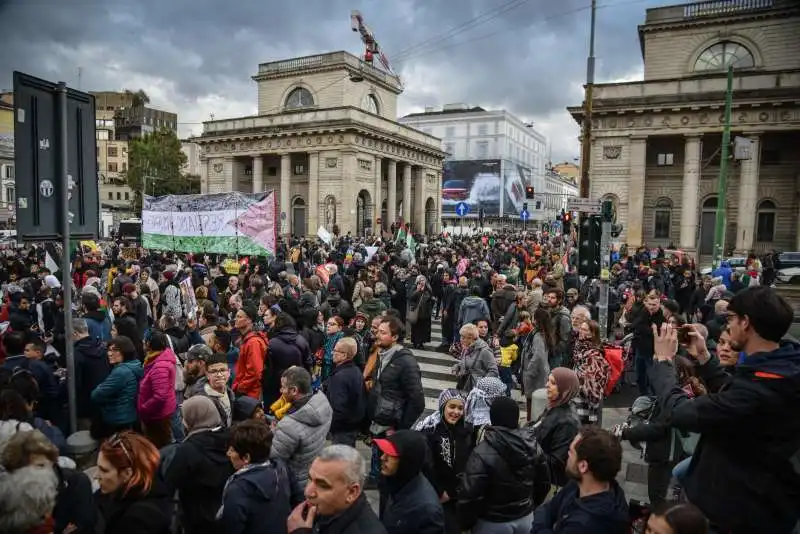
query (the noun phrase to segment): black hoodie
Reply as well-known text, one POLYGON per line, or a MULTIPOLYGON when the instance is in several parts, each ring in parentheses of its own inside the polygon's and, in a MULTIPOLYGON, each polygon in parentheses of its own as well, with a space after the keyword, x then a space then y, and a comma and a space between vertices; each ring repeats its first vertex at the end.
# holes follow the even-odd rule
POLYGON ((580 497, 578 484, 573 481, 561 489, 550 501, 536 509, 531 534, 624 534, 628 533, 629 514, 627 501, 623 490, 616 482, 612 482, 609 490, 582 498, 580 497))
POLYGON ((100 407, 91 401, 91 394, 94 389, 107 378, 111 370, 106 351, 99 341, 89 336, 74 342, 74 353, 76 372, 77 412, 79 418, 100 418, 100 407))
POLYGON ((182 523, 186 534, 202 533, 215 534, 224 532, 223 525, 215 520, 216 513, 221 504, 223 489, 227 480, 234 471, 227 455, 229 433, 223 429, 201 431, 187 437, 185 441, 176 446, 174 453, 164 475, 165 480, 171 490, 179 491, 182 523))

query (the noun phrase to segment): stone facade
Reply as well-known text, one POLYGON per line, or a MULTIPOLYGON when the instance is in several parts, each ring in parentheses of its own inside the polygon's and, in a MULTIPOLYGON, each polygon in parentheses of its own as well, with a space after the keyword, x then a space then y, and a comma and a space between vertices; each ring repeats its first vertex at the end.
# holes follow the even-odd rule
MULTIPOLYGON (((713 230, 718 193, 719 166, 727 65, 734 63, 733 103, 731 136, 751 139, 751 158, 736 161, 731 154, 725 197, 727 201, 725 253, 761 252, 772 249, 800 251, 800 157, 795 148, 800 142, 800 42, 794 37, 800 33, 800 4, 783 0, 732 0, 728 3, 706 2, 647 10, 647 22, 639 28, 645 62, 645 79, 641 82, 596 85, 594 89, 590 172, 592 197, 614 200, 618 221, 624 225, 623 240, 630 245, 673 245, 705 257, 713 252, 713 230), (719 65, 709 65, 707 58, 721 58, 719 65)), ((583 107, 568 108, 578 122, 583 122, 583 107)))
POLYGON ((444 155, 439 139, 395 122, 397 98, 402 89, 397 79, 345 52, 320 55, 262 64, 254 78, 258 82, 259 116, 205 122, 202 136, 192 139, 200 148, 201 189, 204 193, 236 191, 245 192, 275 191, 281 215, 280 232, 285 235, 314 235, 319 227, 362 235, 376 232, 379 218, 383 229, 400 220, 411 223, 415 231, 437 232, 441 218, 441 172, 444 155), (299 101, 294 99, 299 89, 303 94, 299 101))

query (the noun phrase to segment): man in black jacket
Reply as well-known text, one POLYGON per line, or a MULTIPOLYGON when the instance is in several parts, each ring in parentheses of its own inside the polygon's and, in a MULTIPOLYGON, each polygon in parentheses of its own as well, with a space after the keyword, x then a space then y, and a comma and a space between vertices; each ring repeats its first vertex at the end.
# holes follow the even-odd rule
MULTIPOLYGON (((800 403, 800 343, 781 340, 791 325, 794 313, 790 305, 771 288, 760 286, 744 290, 732 298, 728 307, 727 327, 732 343, 742 349, 742 355, 731 377, 709 355, 702 333, 694 328, 687 349, 698 363, 697 370, 711 393, 680 404, 673 410, 671 424, 680 430, 700 433, 701 437, 695 449, 684 486, 687 498, 705 514, 717 531, 738 534, 761 532, 788 534, 795 527, 800 496, 800 422, 796 410, 800 403)), ((666 324, 655 338, 656 360, 671 361, 676 351, 678 333, 666 324)))
POLYGON ((348 337, 339 340, 334 347, 333 354, 334 370, 323 386, 324 391, 332 408, 333 413, 330 431, 332 444, 343 444, 355 447, 356 440, 364 417, 366 404, 364 384, 362 372, 355 364, 353 360, 357 352, 357 344, 354 338, 348 337))

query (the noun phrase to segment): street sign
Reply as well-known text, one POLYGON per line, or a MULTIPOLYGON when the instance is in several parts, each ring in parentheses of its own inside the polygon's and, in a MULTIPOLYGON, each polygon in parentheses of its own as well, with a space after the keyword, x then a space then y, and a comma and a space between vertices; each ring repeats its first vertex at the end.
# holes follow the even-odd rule
POLYGON ((586 198, 572 197, 567 198, 567 211, 582 212, 589 214, 600 214, 601 210, 601 204, 599 200, 586 198))
POLYGON ((520 212, 520 217, 522 221, 528 221, 530 217, 528 210, 524 209, 520 212))
POLYGON ((99 236, 99 201, 95 128, 95 97, 66 87, 66 110, 60 105, 59 95, 63 95, 57 84, 14 71, 14 107, 15 185, 17 200, 17 239, 22 242, 57 240, 61 234, 61 220, 73 213, 70 233, 73 240, 93 240, 99 236), (62 209, 62 199, 68 199, 68 210, 62 209), (68 187, 67 175, 72 175, 73 188, 68 187), (62 139, 66 148, 66 154, 61 154, 62 139), (63 125, 62 117, 67 119, 63 125))
POLYGON ((457 204, 455 209, 456 213, 459 217, 463 217, 467 215, 468 214, 470 210, 469 205, 465 202, 462 201, 457 204))

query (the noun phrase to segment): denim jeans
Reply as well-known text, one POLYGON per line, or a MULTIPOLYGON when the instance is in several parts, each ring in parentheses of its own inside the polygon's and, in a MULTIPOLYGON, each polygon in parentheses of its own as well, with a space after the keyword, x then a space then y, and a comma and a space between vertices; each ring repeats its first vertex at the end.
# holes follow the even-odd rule
POLYGON ((649 385, 648 372, 653 363, 653 357, 649 355, 645 356, 637 351, 635 358, 635 369, 638 389, 639 389, 639 396, 646 396, 651 394, 651 389, 649 385))
POLYGON ((171 424, 173 437, 173 441, 177 443, 182 442, 185 436, 184 428, 182 418, 181 408, 185 393, 176 391, 176 395, 177 407, 171 418, 171 424))
POLYGON ((502 382, 506 385, 506 396, 511 396, 511 391, 513 383, 513 375, 511 367, 506 367, 500 366, 498 370, 499 370, 499 377, 502 382))
POLYGON ((672 471, 672 475, 678 482, 681 486, 685 485, 686 476, 687 476, 689 467, 692 457, 689 457, 676 464, 672 471))

